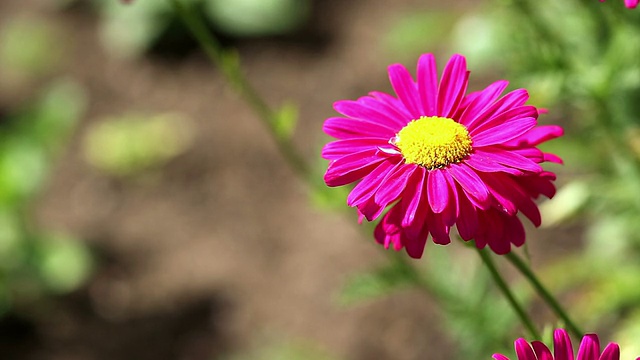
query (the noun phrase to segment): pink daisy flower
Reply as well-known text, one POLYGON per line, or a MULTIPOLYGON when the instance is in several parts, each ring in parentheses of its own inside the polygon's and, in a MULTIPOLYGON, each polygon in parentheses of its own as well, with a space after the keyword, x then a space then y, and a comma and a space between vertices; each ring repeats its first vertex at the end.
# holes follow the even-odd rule
POLYGON ((529 99, 526 90, 520 89, 501 95, 507 86, 507 81, 497 81, 481 91, 466 94, 469 74, 464 56, 454 55, 446 65, 439 82, 435 61, 432 53, 420 56, 417 68, 417 81, 413 79, 405 67, 396 63, 388 68, 390 81, 397 97, 376 91, 355 101, 343 100, 335 103, 333 108, 344 116, 325 119, 323 130, 336 139, 323 147, 322 156, 330 161, 324 179, 328 186, 341 186, 359 181, 347 198, 348 205, 357 208, 361 218, 374 221, 391 205, 374 231, 377 242, 397 250, 404 248, 411 257, 421 258, 429 234, 436 244, 449 244, 451 227, 456 226, 463 240, 475 239, 478 248, 489 247, 499 255, 509 252, 512 244, 520 247, 526 239, 523 226, 517 215, 520 211, 536 226, 540 225, 540 213, 533 199, 541 195, 553 197, 555 174, 543 170, 539 164, 546 161, 562 163, 557 156, 541 152, 536 146, 543 142, 561 136, 563 132, 559 126, 537 126, 538 109, 524 104, 529 99))
MULTIPOLYGON (((521 338, 515 341, 514 345, 518 360, 574 360, 574 355, 571 341, 569 336, 564 329, 557 329, 554 333, 554 338, 553 355, 548 347, 539 341, 534 341, 530 344, 521 338)), ((620 360, 620 350, 618 344, 614 343, 609 343, 601 354, 599 340, 597 335, 593 334, 587 334, 583 338, 577 353, 577 360, 620 360)), ((509 358, 501 354, 493 354, 494 360, 509 360, 509 358)))
MULTIPOLYGON (((640 2, 640 0, 625 0, 625 6, 630 9, 633 9, 637 7, 640 2)), ((606 0, 600 0, 600 2, 604 2, 606 0)))

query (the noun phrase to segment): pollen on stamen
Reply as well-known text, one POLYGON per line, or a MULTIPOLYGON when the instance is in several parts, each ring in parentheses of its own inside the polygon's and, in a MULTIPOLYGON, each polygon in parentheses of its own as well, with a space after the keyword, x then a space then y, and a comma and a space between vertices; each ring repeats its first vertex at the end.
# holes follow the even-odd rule
POLYGON ((398 147, 406 162, 423 166, 429 169, 441 168, 453 163, 457 163, 463 160, 472 151, 472 141, 465 126, 451 119, 442 117, 423 117, 413 120, 400 130, 389 142, 398 147))

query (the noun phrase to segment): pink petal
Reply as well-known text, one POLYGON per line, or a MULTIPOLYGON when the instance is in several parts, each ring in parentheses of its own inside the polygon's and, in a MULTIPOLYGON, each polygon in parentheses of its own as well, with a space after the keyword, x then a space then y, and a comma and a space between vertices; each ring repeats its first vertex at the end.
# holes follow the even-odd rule
POLYGON ((475 172, 463 164, 451 164, 445 169, 456 181, 464 189, 465 193, 479 205, 484 208, 488 205, 489 195, 487 188, 475 172))
POLYGON ((504 143, 521 135, 528 131, 536 125, 537 121, 535 118, 522 118, 516 120, 508 121, 502 124, 472 136, 474 146, 480 147, 504 143))
POLYGON ((575 360, 599 360, 600 350, 599 341, 597 335, 593 334, 588 334, 583 337, 582 341, 578 350, 577 359, 575 360))
POLYGON ((397 199, 404 190, 408 180, 417 167, 417 165, 400 163, 397 168, 390 172, 388 176, 384 179, 380 185, 380 187, 376 193, 374 198, 375 202, 382 206, 386 206, 397 199))
POLYGON ((532 106, 518 106, 507 110, 490 117, 481 123, 476 123, 472 126, 468 128, 472 137, 477 134, 484 132, 508 122, 524 118, 532 118, 537 119, 538 114, 536 108, 532 106))
POLYGON ((419 58, 417 70, 417 75, 418 87, 424 113, 425 116, 437 116, 437 98, 438 78, 436 62, 432 54, 424 54, 419 58))
POLYGON ((536 355, 538 360, 554 360, 552 355, 548 347, 541 342, 539 341, 533 341, 531 344, 536 355))
POLYGON ((465 125, 470 130, 484 123, 489 119, 506 111, 523 105, 528 99, 528 92, 524 89, 518 89, 508 93, 483 111, 480 111, 478 115, 474 118, 470 117, 465 125))
POLYGON ((362 97, 357 101, 369 110, 374 117, 372 118, 384 119, 384 122, 398 131, 408 124, 407 123, 411 121, 413 117, 402 114, 398 109, 397 105, 394 107, 385 102, 373 97, 362 97))
POLYGON ((429 225, 429 230, 432 236, 434 243, 441 245, 448 245, 451 241, 449 235, 450 227, 446 226, 440 214, 435 214, 430 211, 427 222, 429 225))
POLYGON ((443 173, 445 172, 439 169, 435 169, 428 172, 427 190, 429 203, 434 213, 442 213, 449 203, 449 193, 448 184, 443 173))
POLYGON ((323 127, 323 131, 329 135, 338 139, 360 138, 375 137, 388 140, 395 136, 397 132, 385 125, 369 121, 350 119, 337 117, 333 117, 325 120, 323 127))
POLYGON ((569 336, 567 332, 563 329, 558 329, 554 331, 554 356, 555 360, 574 360, 572 344, 569 336))
POLYGON ((499 149, 500 148, 491 147, 493 148, 474 149, 476 154, 489 157, 493 160, 501 164, 522 170, 536 173, 540 173, 543 169, 538 164, 526 158, 511 151, 499 149))
POLYGON ((511 360, 505 356, 501 354, 493 354, 492 358, 493 357, 496 360, 511 360))
POLYGON ((406 123, 398 119, 394 113, 388 113, 385 109, 384 104, 373 98, 369 97, 362 97, 356 101, 348 100, 344 100, 334 103, 334 109, 344 115, 352 119, 371 122, 379 124, 387 128, 395 133, 401 129, 406 123))
POLYGON ((520 338, 521 339, 516 340, 515 345, 516 352, 518 359, 519 360, 537 360, 535 354, 528 343, 524 339, 520 338))
POLYGON ((609 343, 604 350, 602 354, 599 359, 600 360, 620 360, 620 350, 618 344, 613 343, 609 343))
POLYGON ((427 222, 422 223, 421 228, 417 233, 418 235, 414 237, 408 237, 405 230, 405 235, 403 238, 403 244, 408 255, 413 258, 418 259, 422 257, 428 236, 429 232, 428 226, 427 222))
POLYGON ((439 85, 437 99, 437 116, 450 117, 456 112, 458 106, 462 100, 467 89, 469 73, 466 67, 466 60, 462 55, 454 54, 444 68, 440 84, 439 85))
POLYGON ((483 153, 473 152, 475 153, 470 154, 466 160, 465 158, 465 163, 470 167, 480 172, 505 172, 514 175, 518 176, 523 174, 522 172, 516 169, 509 167, 503 165, 498 163, 491 159, 491 157, 483 153))
POLYGON ((478 229, 479 224, 477 214, 475 208, 469 201, 466 196, 460 196, 459 201, 459 210, 460 214, 456 224, 458 231, 460 235, 464 240, 468 241, 474 238, 478 229))
POLYGON ((461 105, 461 108, 466 108, 459 118, 459 122, 467 127, 470 120, 475 118, 485 109, 495 102, 508 85, 508 81, 502 80, 493 83, 483 90, 479 92, 468 95, 461 105), (469 103, 465 105, 465 103, 469 98, 469 103))
POLYGON ((406 227, 415 222, 422 222, 426 216, 426 208, 428 207, 426 199, 427 195, 425 185, 427 173, 425 168, 418 166, 407 183, 402 203, 405 215, 401 226, 406 227))
POLYGON ((563 135, 565 131, 560 126, 552 125, 545 125, 543 126, 539 126, 532 129, 527 133, 521 137, 517 139, 513 140, 505 145, 515 147, 522 147, 526 145, 531 146, 536 146, 544 142, 554 139, 563 135))
POLYGON ((388 145, 388 141, 380 138, 351 138, 349 139, 339 140, 327 143, 323 148, 322 152, 322 156, 324 159, 333 160, 354 153, 363 151, 369 149, 375 149, 379 147, 388 145))
POLYGON ((388 67, 389 79, 394 90, 400 99, 414 119, 418 119, 423 113, 421 108, 420 99, 417 91, 417 87, 411 76, 406 68, 399 64, 395 64, 388 67))
POLYGON ((327 170, 324 176, 325 183, 331 187, 345 185, 361 179, 368 174, 386 158, 377 155, 377 150, 366 150, 345 156, 330 162, 327 170))
POLYGON ((350 206, 357 206, 373 198, 382 181, 395 166, 396 166, 397 162, 387 161, 383 162, 362 179, 352 190, 347 197, 347 204, 350 206))
POLYGON ((368 94, 386 105, 387 109, 395 113, 397 118, 405 120, 402 126, 406 125, 410 120, 413 120, 413 117, 408 111, 401 101, 395 97, 386 93, 375 91, 373 91, 368 94))

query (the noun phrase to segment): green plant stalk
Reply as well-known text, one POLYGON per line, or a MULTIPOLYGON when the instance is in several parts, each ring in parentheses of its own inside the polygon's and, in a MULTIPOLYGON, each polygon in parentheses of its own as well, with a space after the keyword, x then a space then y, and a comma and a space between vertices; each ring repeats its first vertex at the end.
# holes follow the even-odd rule
POLYGON ((539 295, 559 318, 564 322, 567 329, 575 338, 581 338, 585 333, 578 327, 575 324, 560 304, 551 293, 547 290, 527 264, 516 254, 513 251, 505 255, 505 256, 521 273, 530 283, 539 295))
POLYGON ((219 43, 211 34, 200 16, 194 13, 193 9, 185 4, 180 0, 169 0, 175 11, 210 59, 222 72, 224 76, 252 108, 263 122, 270 134, 274 138, 279 151, 298 175, 309 180, 311 175, 310 167, 298 153, 290 139, 279 134, 276 129, 276 114, 263 99, 242 73, 238 56, 234 53, 225 51, 219 43))
POLYGON ((498 287, 507 299, 514 311, 518 316, 523 324, 527 329, 532 337, 537 340, 541 340, 542 338, 530 317, 528 315, 524 310, 515 297, 506 282, 500 274, 489 254, 483 249, 481 250, 474 246, 498 287))

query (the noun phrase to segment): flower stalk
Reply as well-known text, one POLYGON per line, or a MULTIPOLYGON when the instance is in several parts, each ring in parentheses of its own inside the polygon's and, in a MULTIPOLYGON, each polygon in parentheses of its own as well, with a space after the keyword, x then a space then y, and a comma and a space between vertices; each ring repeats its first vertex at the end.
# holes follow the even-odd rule
POLYGON ((515 297, 505 280, 500 274, 491 257, 486 250, 474 247, 478 253, 487 269, 488 269, 494 281, 509 303, 512 308, 528 331, 533 339, 541 339, 541 336, 533 322, 515 297))
POLYGON ((222 74, 251 107, 259 117, 275 141, 279 151, 298 176, 310 180, 311 173, 310 168, 295 148, 291 140, 278 132, 276 123, 278 115, 263 99, 243 74, 241 68, 238 56, 234 53, 225 51, 217 40, 213 37, 200 16, 194 13, 193 9, 179 0, 169 0, 174 10, 213 63, 221 70, 222 74))
POLYGON ((552 310, 565 324, 570 333, 576 338, 580 338, 584 333, 574 322, 553 295, 549 292, 522 258, 513 252, 504 255, 519 271, 530 283, 538 294, 547 304, 552 310))

